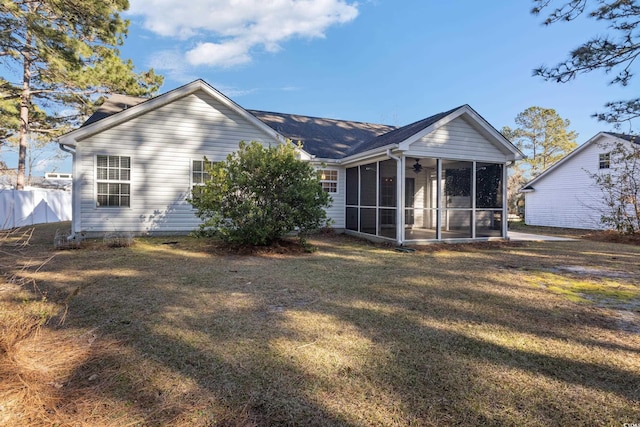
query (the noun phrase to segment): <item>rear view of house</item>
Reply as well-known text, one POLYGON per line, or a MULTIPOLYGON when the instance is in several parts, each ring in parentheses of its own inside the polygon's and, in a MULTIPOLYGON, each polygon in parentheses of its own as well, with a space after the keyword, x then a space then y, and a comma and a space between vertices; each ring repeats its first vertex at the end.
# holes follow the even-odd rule
POLYGON ((266 145, 282 143, 288 139, 304 144, 299 156, 319 169, 323 188, 331 194, 333 202, 327 212, 335 228, 352 234, 404 244, 428 241, 506 238, 506 171, 508 163, 522 157, 518 150, 467 104, 401 127, 244 109, 203 81, 198 80, 149 100, 120 96, 112 97, 80 128, 60 138, 60 146, 74 155, 73 232, 94 235, 116 231, 149 234, 187 233, 197 228, 199 221, 187 200, 195 186, 201 185, 206 177, 204 157, 211 161, 221 161, 238 147, 239 141, 258 141, 266 145))
POLYGON ((602 132, 591 138, 553 166, 528 183, 521 191, 525 194, 525 222, 529 225, 587 229, 605 229, 600 217, 606 212, 604 194, 593 178, 594 174, 611 174, 613 169, 611 152, 617 143, 628 144, 637 143, 631 135, 602 132))

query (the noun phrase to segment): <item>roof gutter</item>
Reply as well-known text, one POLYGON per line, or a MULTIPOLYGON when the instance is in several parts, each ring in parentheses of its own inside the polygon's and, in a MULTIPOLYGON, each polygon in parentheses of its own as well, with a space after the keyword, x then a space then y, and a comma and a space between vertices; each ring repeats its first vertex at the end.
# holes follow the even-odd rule
POLYGON ((338 160, 338 164, 344 164, 352 162, 356 162, 378 156, 384 155, 394 149, 399 148, 398 144, 393 144, 363 152, 358 154, 352 155, 338 160))
POLYGON ((75 153, 76 146, 71 144, 67 144, 59 142, 58 141, 59 148, 63 151, 71 154, 74 155, 75 153), (67 148, 67 146, 69 147, 71 148, 67 148))

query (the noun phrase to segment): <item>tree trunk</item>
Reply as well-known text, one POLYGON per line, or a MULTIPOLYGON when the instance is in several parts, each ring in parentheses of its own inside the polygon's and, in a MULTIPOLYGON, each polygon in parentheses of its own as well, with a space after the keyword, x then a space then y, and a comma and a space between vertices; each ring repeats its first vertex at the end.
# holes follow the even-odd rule
POLYGON ((19 147, 17 178, 16 185, 16 190, 23 190, 25 183, 26 155, 27 151, 30 125, 29 120, 29 110, 31 98, 30 88, 31 72, 31 55, 30 51, 31 45, 31 38, 27 32, 24 52, 22 52, 23 58, 23 82, 21 95, 20 112, 19 147))

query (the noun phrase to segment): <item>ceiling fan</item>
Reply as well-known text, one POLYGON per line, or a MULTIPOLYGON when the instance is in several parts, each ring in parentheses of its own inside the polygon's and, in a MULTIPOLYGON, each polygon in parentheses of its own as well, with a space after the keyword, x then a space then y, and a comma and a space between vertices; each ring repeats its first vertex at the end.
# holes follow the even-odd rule
POLYGON ((423 168, 423 166, 418 162, 420 161, 417 157, 415 160, 416 163, 412 167, 415 173, 420 173, 423 168))

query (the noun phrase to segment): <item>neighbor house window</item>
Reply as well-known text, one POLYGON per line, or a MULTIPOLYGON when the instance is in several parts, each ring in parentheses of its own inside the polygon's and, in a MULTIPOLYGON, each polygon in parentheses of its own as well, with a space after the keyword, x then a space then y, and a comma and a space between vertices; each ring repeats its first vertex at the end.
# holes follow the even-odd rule
POLYGON ((599 154, 599 169, 609 169, 610 167, 610 153, 599 154))
POLYGON ((324 191, 330 193, 338 193, 338 171, 330 169, 323 169, 318 171, 318 176, 324 191))
POLYGON ((130 182, 131 178, 131 164, 130 157, 120 156, 116 156, 98 155, 96 159, 97 207, 130 207, 131 186, 130 182))

